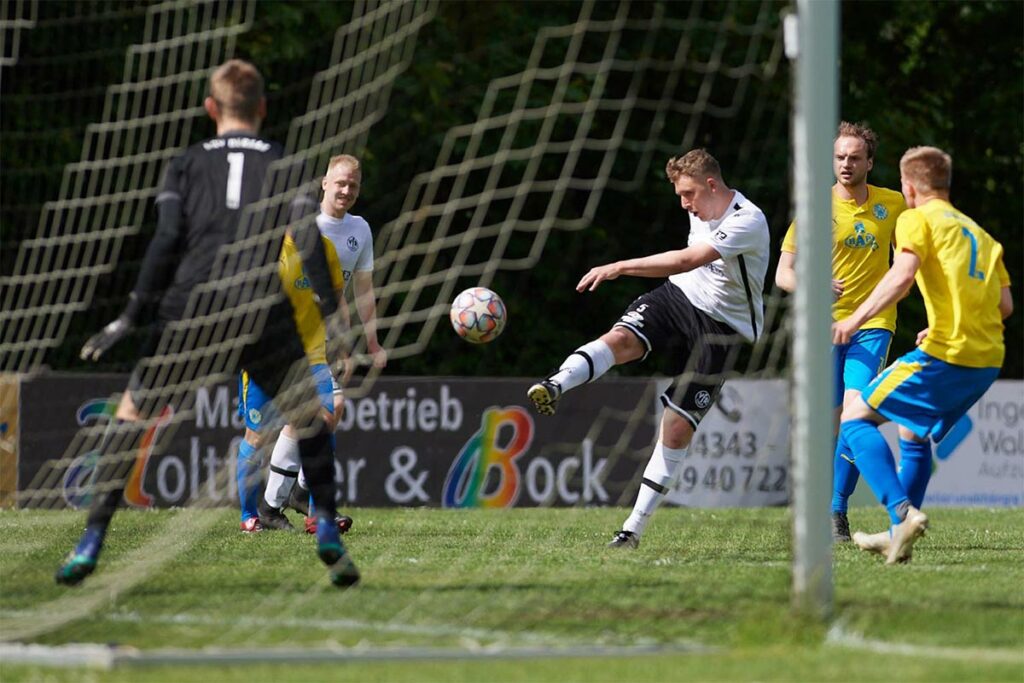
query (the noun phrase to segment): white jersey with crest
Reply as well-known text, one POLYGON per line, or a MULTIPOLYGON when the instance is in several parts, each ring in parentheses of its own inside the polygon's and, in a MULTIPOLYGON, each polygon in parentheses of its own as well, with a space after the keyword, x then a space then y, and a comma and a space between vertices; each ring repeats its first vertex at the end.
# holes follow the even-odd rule
POLYGON ((372 233, 366 219, 347 213, 339 220, 322 212, 315 218, 320 232, 330 240, 334 246, 343 270, 345 286, 347 288, 354 272, 373 271, 374 257, 372 233))
POLYGON ((763 331, 763 288, 769 260, 770 237, 767 221, 762 211, 738 191, 734 191, 734 196, 728 209, 720 219, 706 222, 690 214, 689 246, 705 243, 713 247, 721 258, 690 271, 673 275, 668 280, 683 291, 692 304, 715 320, 726 323, 749 341, 754 342, 763 331))

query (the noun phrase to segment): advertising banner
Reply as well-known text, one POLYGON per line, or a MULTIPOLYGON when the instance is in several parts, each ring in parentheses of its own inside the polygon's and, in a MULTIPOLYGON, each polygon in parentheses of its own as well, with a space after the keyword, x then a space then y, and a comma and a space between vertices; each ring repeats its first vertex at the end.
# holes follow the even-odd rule
MULTIPOLYGON (((336 474, 342 506, 423 506, 436 507, 631 506, 656 437, 663 382, 609 378, 576 389, 560 402, 555 417, 536 416, 524 395, 529 379, 381 378, 364 395, 348 397, 337 431, 336 474)), ((784 380, 734 380, 727 382, 695 437, 666 502, 695 507, 786 505, 790 497, 788 386, 784 380)), ((4 396, 17 396, 17 411, 5 402, 6 440, 17 453, 5 456, 3 480, 17 483, 20 504, 81 507, 88 504, 98 453, 82 445, 80 427, 107 425, 127 378, 122 375, 51 374, 25 380, 4 396)), ((235 477, 237 444, 243 433, 234 383, 198 389, 189 413, 164 412, 141 439, 124 500, 134 507, 237 505, 235 477)), ((1024 382, 1008 381, 998 382, 935 449, 936 469, 925 505, 1024 505, 1024 382)), ((862 482, 854 503, 876 504, 862 482)), ((895 427, 883 429, 897 452, 895 427)))

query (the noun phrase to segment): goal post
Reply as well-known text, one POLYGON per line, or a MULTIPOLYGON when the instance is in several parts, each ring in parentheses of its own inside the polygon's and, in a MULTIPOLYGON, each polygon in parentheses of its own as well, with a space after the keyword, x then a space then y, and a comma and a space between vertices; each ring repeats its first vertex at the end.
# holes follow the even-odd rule
POLYGON ((786 53, 795 60, 795 90, 792 137, 797 224, 810 227, 802 231, 796 261, 798 286, 795 293, 793 357, 794 395, 793 426, 793 599, 796 609, 827 617, 832 605, 831 545, 828 502, 833 424, 831 391, 832 379, 830 326, 831 320, 831 272, 830 231, 818 227, 831 225, 831 154, 833 134, 838 117, 838 86, 839 4, 834 0, 797 0, 796 13, 786 19, 786 53))

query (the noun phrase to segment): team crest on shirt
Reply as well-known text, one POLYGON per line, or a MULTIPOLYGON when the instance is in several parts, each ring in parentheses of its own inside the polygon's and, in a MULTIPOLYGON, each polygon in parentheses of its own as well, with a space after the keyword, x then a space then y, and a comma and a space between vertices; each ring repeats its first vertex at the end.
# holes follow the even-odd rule
POLYGON ((710 406, 711 401, 711 397, 709 392, 705 390, 701 390, 696 393, 694 397, 695 405, 700 409, 704 409, 710 406))
POLYGON ((888 211, 885 206, 880 203, 873 204, 872 210, 874 215, 878 220, 882 220, 886 219, 888 215, 888 211))
POLYGON ((347 240, 346 244, 349 249, 354 252, 358 250, 359 245, 358 241, 354 236, 350 236, 347 240))
POLYGON ((294 287, 299 290, 309 289, 311 285, 309 280, 307 276, 303 273, 301 277, 294 279, 294 287))
POLYGON ((854 225, 855 234, 844 239, 844 245, 849 248, 856 249, 869 249, 873 251, 877 250, 879 247, 876 237, 867 231, 865 225, 858 220, 854 225))
POLYGON ((251 423, 255 425, 259 425, 262 420, 262 415, 260 411, 254 408, 248 411, 248 416, 251 423))

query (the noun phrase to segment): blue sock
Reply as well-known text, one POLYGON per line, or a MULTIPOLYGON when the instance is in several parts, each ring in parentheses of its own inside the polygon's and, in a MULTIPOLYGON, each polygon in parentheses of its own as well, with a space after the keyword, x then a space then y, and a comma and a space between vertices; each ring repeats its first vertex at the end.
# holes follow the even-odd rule
POLYGON ((243 439, 239 442, 236 479, 241 509, 241 518, 243 522, 258 515, 258 504, 261 492, 262 479, 260 469, 260 451, 243 439))
POLYGON ((841 435, 852 451, 860 472, 878 499, 886 508, 893 524, 899 524, 902 520, 897 510, 908 498, 897 475, 894 457, 887 443, 876 425, 868 420, 858 419, 841 423, 841 435))
POLYGON ((832 513, 846 513, 848 509, 848 502, 856 487, 859 477, 859 472, 854 462, 852 453, 840 432, 838 436, 834 459, 832 513))
POLYGON ((918 509, 922 506, 926 491, 932 472, 932 451, 930 441, 911 441, 900 439, 901 460, 897 475, 912 505, 918 509))
POLYGON ((103 545, 106 529, 106 525, 88 525, 75 549, 75 554, 88 556, 94 560, 97 560, 103 545))

